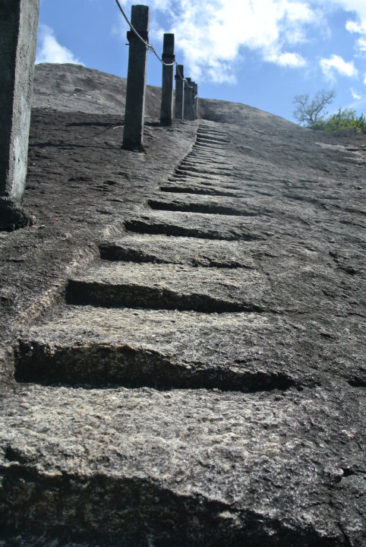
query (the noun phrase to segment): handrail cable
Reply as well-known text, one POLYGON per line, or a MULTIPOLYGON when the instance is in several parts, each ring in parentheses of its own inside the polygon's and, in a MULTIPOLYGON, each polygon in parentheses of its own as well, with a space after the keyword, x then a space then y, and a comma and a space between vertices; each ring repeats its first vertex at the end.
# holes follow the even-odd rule
POLYGON ((146 47, 148 49, 150 49, 161 63, 166 66, 173 66, 177 63, 174 61, 170 63, 165 62, 158 54, 155 49, 154 46, 144 39, 139 33, 128 18, 119 1, 120 0, 115 0, 118 7, 127 23, 135 34, 141 41, 146 47))
MULTIPOLYGON (((119 0, 115 0, 116 3, 122 15, 130 28, 145 46, 148 49, 150 49, 160 62, 165 66, 178 66, 177 62, 175 61, 168 63, 161 58, 156 51, 155 47, 143 38, 132 24, 121 5, 119 0)), ((187 83, 187 79, 181 74, 180 69, 177 68, 177 73, 178 71, 182 81, 187 83)), ((193 88, 193 86, 187 84, 189 88, 193 88)))

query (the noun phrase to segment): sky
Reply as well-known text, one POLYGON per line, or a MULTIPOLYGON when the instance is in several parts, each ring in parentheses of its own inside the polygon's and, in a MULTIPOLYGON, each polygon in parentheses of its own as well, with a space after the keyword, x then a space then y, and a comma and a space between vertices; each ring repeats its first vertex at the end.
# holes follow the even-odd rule
MULTIPOLYGON (((220 99, 247 104, 294 121, 294 97, 306 94, 311 98, 320 90, 335 91, 335 100, 327 107, 329 116, 342 108, 354 109, 358 115, 366 112, 366 0, 145 0, 144 4, 150 7, 149 41, 161 55, 163 34, 174 32, 176 61, 184 66, 184 73, 198 83, 199 97, 220 99)), ((126 34, 129 27, 122 17, 114 0, 41 0, 36 62, 75 63, 123 77, 127 77, 128 49, 126 34)), ((150 50, 148 58, 147 84, 161 86, 162 67, 150 50)), ((134 2, 119 0, 129 17, 134 2)))

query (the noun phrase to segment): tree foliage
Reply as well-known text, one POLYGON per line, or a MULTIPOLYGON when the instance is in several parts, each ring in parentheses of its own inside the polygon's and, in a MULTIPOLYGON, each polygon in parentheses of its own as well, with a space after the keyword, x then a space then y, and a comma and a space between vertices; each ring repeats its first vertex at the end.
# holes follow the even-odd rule
POLYGON ((357 116, 356 111, 349 109, 342 109, 340 108, 337 113, 331 116, 326 119, 319 120, 310 126, 312 129, 316 129, 328 131, 337 131, 348 130, 355 131, 359 133, 366 133, 366 119, 364 115, 357 116))
POLYGON ((321 90, 311 99, 308 94, 300 95, 295 96, 294 101, 296 108, 293 114, 294 116, 300 123, 310 127, 317 123, 326 115, 325 109, 333 100, 336 94, 331 90, 321 90))

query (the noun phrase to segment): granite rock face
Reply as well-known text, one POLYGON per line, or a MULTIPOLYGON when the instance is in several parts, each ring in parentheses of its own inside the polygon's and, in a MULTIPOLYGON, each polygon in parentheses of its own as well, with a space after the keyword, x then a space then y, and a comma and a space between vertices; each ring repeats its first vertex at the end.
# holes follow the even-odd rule
MULTIPOLYGON (((97 114, 124 115, 126 90, 126 79, 78 65, 70 64, 59 65, 56 70, 53 64, 44 63, 36 65, 35 69, 33 108, 46 108, 55 109, 61 112, 81 112, 89 114, 97 114)), ((155 118, 160 111, 161 88, 147 85, 146 110, 145 114, 149 118, 155 118)))
MULTIPOLYGON (((114 112, 75 114, 56 103, 54 112, 36 109, 30 148, 31 165, 27 201, 30 212, 39 216, 34 226, 2 238, 2 303, 6 319, 0 354, 5 386, 1 397, 0 485, 0 545, 15 545, 236 546, 366 546, 365 325, 365 186, 366 142, 363 136, 314 133, 244 105, 201 100, 199 123, 180 123, 169 129, 148 125, 146 155, 120 151, 121 128, 114 112)), ((82 102, 86 71, 73 67, 68 76, 71 84, 79 74, 82 102)))

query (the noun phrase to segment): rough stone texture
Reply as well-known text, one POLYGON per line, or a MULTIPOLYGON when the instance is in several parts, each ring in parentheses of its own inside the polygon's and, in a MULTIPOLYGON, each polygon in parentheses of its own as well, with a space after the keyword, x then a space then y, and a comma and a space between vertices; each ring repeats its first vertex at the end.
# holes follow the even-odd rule
POLYGON ((69 279, 66 297, 68 303, 100 305, 110 307, 116 306, 203 311, 210 313, 214 312, 263 310, 262 303, 266 301, 265 293, 269 291, 269 285, 265 276, 257 271, 249 270, 245 272, 238 270, 223 271, 223 269, 194 267, 180 265, 156 264, 120 264, 108 263, 98 266, 89 268, 87 273, 69 279))
MULTIPOLYGON (((48 108, 62 112, 82 112, 88 114, 109 114, 123 117, 125 110, 126 88, 126 79, 78 65, 70 64, 58 65, 56 72, 54 64, 42 63, 35 66, 33 104, 33 108, 38 109, 48 108)), ((146 89, 146 99, 145 114, 147 119, 154 119, 157 123, 161 101, 161 88, 148 85, 146 89)))
POLYGON ((160 116, 160 122, 164 125, 171 125, 173 116, 173 95, 174 73, 174 64, 175 60, 174 49, 174 34, 169 34, 164 34, 163 51, 162 59, 164 62, 162 69, 162 96, 160 116))
MULTIPOLYGON (((48 67, 47 74, 68 74, 68 87, 55 101, 55 111, 37 109, 33 114, 29 182, 25 198, 29 211, 37 217, 34 227, 1 236, 1 326, 0 366, 3 371, 0 454, 0 545, 90 545, 163 546, 167 545, 334 546, 360 547, 366 544, 365 429, 365 183, 366 143, 364 135, 312 133, 271 115, 243 105, 201 100, 199 125, 185 122, 165 129, 151 123, 146 127, 147 154, 120 152, 121 123, 108 96, 108 76, 104 74, 97 111, 106 104, 103 116, 93 113, 88 91, 92 72, 82 68, 48 67), (68 111, 64 110, 67 95, 77 76, 81 92, 69 95, 68 111), (83 103, 89 114, 72 112, 83 103)), ((159 117, 159 101, 153 115, 159 117)))
POLYGON ((265 219, 266 223, 262 222, 258 219, 250 220, 241 217, 210 215, 209 222, 206 214, 195 214, 193 218, 191 214, 154 211, 148 214, 141 214, 125 221, 125 226, 128 231, 145 234, 164 234, 170 236, 176 236, 205 238, 215 240, 226 240, 230 241, 243 240, 249 241, 256 240, 264 240, 272 235, 271 226, 275 221, 270 218, 265 219))
POLYGON ((64 546, 72 537, 70 531, 87 544, 132 545, 214 545, 295 546, 364 545, 364 518, 366 507, 366 488, 364 470, 365 435, 356 426, 354 418, 365 419, 364 397, 354 389, 327 391, 320 389, 279 393, 249 395, 198 390, 180 390, 161 392, 145 388, 141 390, 92 390, 37 387, 22 388, 2 401, 1 471, 4 477, 0 494, 1 524, 11 521, 19 514, 19 525, 35 533, 42 531, 46 521, 50 532, 55 531, 64 546))
POLYGON ((320 315, 290 316, 266 313, 202 313, 144 309, 113 309, 99 308, 97 314, 92 306, 69 307, 57 311, 46 324, 28 330, 21 336, 16 358, 16 372, 18 379, 29 381, 80 383, 94 385, 118 384, 123 385, 149 385, 167 388, 187 386, 194 387, 214 387, 244 391, 254 391, 322 383, 326 385, 336 377, 341 378, 351 385, 360 386, 366 381, 366 373, 362 357, 356 360, 351 353, 364 328, 356 318, 346 321, 330 317, 325 325, 320 315))
POLYGON ((237 241, 232 242, 217 240, 211 240, 196 238, 186 238, 182 237, 178 239, 165 236, 140 234, 126 235, 120 239, 100 243, 100 253, 102 259, 110 260, 133 261, 137 263, 154 263, 187 264, 193 266, 200 266, 222 268, 255 268, 256 262, 247 252, 247 247, 243 242, 237 241))
MULTIPOLYGON (((163 129, 150 123, 145 128, 145 142, 146 154, 135 154, 121 150, 123 119, 113 113, 115 108, 109 99, 117 78, 110 75, 109 86, 107 74, 100 80, 100 73, 72 65, 37 65, 35 103, 41 105, 44 100, 45 108, 35 108, 32 113, 29 156, 29 170, 23 206, 35 220, 31 228, 12 233, 0 233, 0 341, 8 348, 19 323, 29 323, 61 296, 68 275, 76 268, 88 263, 99 255, 97 240, 119 235, 123 229, 124 215, 132 206, 143 202, 148 192, 157 187, 157 179, 167 180, 176 166, 189 151, 193 143, 197 128, 195 124, 177 124, 173 130, 163 129), (96 94, 100 99, 93 104, 89 96, 92 73, 96 76, 96 94), (58 79, 67 80, 63 93, 57 94, 54 86, 58 79), (85 89, 75 97, 72 93, 76 82, 85 89), (49 110, 50 96, 55 104, 55 110, 49 110), (167 150, 160 144, 164 138, 167 150)), ((147 93, 147 110, 158 119, 161 99, 147 93)), ((120 80, 122 92, 124 82, 120 80)), ((5 363, 4 370, 10 369, 5 363)))
POLYGON ((24 211, 16 202, 9 198, 0 197, 0 231, 13 231, 13 230, 31 225, 33 221, 31 216, 24 211))
MULTIPOLYGON (((148 48, 135 33, 131 29, 127 34, 129 45, 129 51, 128 72, 126 92, 125 123, 123 137, 123 148, 127 150, 131 150, 144 151, 143 147, 145 112, 146 77, 148 48)), ((131 8, 131 23, 133 27, 144 40, 148 43, 149 17, 149 7, 142 5, 133 5, 131 8)))
POLYGON ((175 118, 181 120, 184 118, 183 105, 184 107, 184 99, 183 95, 184 91, 184 65, 176 65, 175 84, 175 103, 174 107, 175 111, 175 118))
POLYGON ((0 99, 1 108, 0 114, 0 230, 9 230, 28 225, 31 219, 20 208, 26 181, 29 134, 34 64, 35 59, 39 8, 39 0, 14 0, 10 3, 2 1, 0 5, 0 29, 2 54, 0 58, 0 76, 1 80, 0 99))

